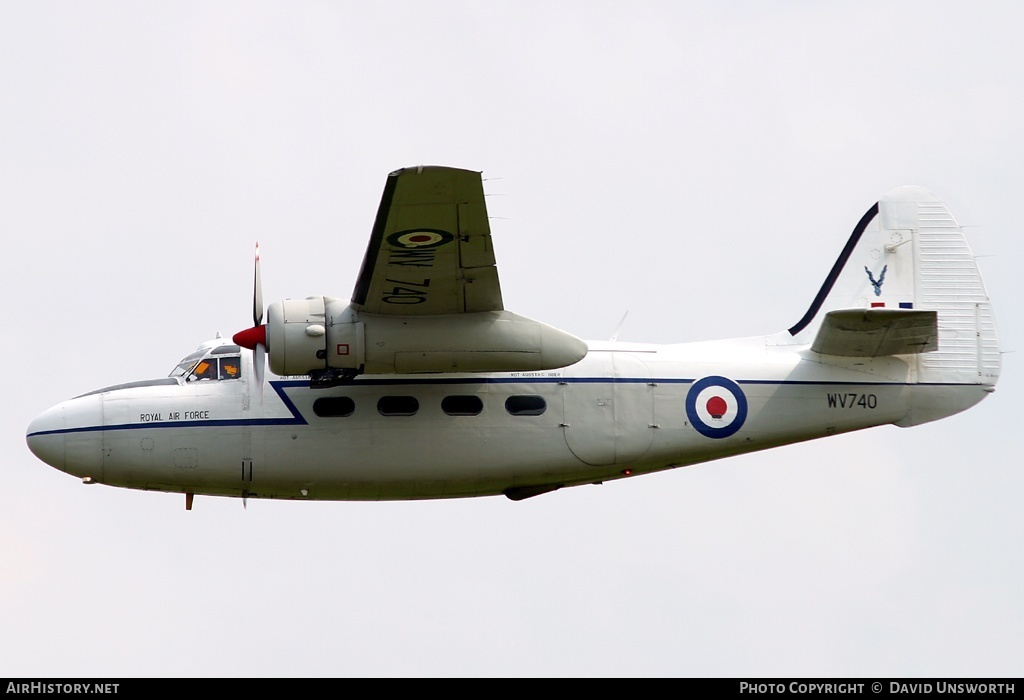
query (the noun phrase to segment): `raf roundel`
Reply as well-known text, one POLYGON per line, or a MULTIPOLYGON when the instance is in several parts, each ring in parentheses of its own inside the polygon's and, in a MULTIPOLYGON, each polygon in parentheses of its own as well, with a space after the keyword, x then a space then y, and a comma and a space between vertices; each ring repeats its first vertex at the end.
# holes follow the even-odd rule
POLYGON ((745 422, 748 410, 747 400, 742 390, 736 382, 720 376, 710 376, 694 382, 686 396, 686 416, 697 431, 708 438, 719 439, 728 437, 736 433, 745 422))
POLYGON ((454 239, 453 235, 447 231, 435 229, 414 229, 396 232, 387 237, 387 242, 394 247, 409 249, 434 248, 450 242, 454 239))

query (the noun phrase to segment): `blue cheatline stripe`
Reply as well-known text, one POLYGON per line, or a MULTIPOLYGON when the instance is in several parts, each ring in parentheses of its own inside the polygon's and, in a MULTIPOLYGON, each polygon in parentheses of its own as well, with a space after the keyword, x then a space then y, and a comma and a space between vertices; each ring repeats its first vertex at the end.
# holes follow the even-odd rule
MULTIPOLYGON (((308 387, 308 382, 289 380, 269 382, 292 416, 279 418, 257 418, 197 421, 172 421, 77 427, 29 433, 26 437, 63 434, 123 430, 156 429, 191 427, 251 427, 308 425, 308 422, 285 392, 287 388, 308 387)), ((413 385, 532 384, 691 384, 698 380, 691 378, 553 378, 488 378, 474 379, 468 378, 401 380, 358 380, 350 385, 354 388, 361 386, 413 385)), ((900 382, 786 380, 740 380, 734 381, 741 385, 814 386, 929 386, 933 387, 952 386, 983 386, 980 384, 968 384, 953 382, 912 383, 900 382)))
MULTIPOLYGON (((272 423, 280 425, 304 425, 308 423, 288 396, 284 392, 284 383, 270 382, 275 391, 292 415, 291 419, 276 419, 286 421, 283 423, 272 423)), ((255 424, 270 425, 267 423, 257 423, 255 424)), ((272 420, 270 419, 258 419, 261 420, 272 420)))
MULTIPOLYGON (((540 378, 530 377, 528 378, 482 378, 416 379, 412 380, 396 379, 357 380, 349 384, 333 388, 358 388, 362 386, 386 386, 390 385, 405 386, 487 384, 692 384, 698 378, 669 378, 649 377, 645 378, 617 377, 579 377, 569 378, 549 377, 540 378)), ((880 381, 789 380, 751 379, 735 379, 737 384, 801 385, 898 386, 954 386, 962 383, 923 383, 880 381)), ((308 387, 308 382, 304 381, 285 380, 272 383, 286 388, 301 387, 308 387)))

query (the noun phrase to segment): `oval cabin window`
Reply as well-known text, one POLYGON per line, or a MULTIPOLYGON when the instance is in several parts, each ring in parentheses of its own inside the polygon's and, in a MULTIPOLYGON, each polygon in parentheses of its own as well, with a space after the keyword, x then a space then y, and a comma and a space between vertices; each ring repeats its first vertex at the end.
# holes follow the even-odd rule
POLYGON ((415 414, 419 408, 418 400, 414 397, 410 396, 385 396, 380 399, 377 404, 378 412, 384 416, 410 416, 415 414))
POLYGON ((473 416, 478 415, 482 412, 483 406, 483 402, 478 396, 472 395, 455 395, 443 397, 441 404, 442 409, 447 415, 456 416, 473 416))
POLYGON ((505 403, 505 408, 509 414, 517 416, 535 416, 542 415, 546 409, 546 404, 545 400, 542 396, 534 395, 518 395, 516 396, 510 396, 505 403))
POLYGON ((313 406, 314 413, 320 417, 346 417, 350 416, 354 413, 355 407, 354 401, 348 397, 323 397, 314 401, 313 406))

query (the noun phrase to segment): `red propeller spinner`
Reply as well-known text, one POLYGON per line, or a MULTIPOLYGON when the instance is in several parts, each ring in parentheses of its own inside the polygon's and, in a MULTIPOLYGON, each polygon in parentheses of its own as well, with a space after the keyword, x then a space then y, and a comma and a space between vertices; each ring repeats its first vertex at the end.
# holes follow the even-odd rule
POLYGON ((259 325, 254 327, 240 331, 233 335, 233 341, 240 346, 251 350, 255 350, 257 344, 266 346, 266 325, 259 325))

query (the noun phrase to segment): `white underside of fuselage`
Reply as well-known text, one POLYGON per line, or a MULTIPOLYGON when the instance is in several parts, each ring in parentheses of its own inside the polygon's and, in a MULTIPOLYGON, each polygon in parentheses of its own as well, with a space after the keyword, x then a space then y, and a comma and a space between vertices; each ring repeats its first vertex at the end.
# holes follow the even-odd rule
POLYGON ((596 483, 885 424, 913 425, 956 413, 977 403, 993 388, 987 384, 916 384, 916 358, 826 358, 802 348, 772 346, 769 338, 660 346, 593 344, 585 360, 561 370, 496 374, 362 375, 350 384, 327 389, 310 389, 307 380, 272 378, 261 395, 248 379, 118 389, 69 400, 42 414, 29 428, 31 450, 51 465, 91 482, 133 488, 189 493, 291 499, 364 500, 463 497, 507 493, 512 490, 596 483), (349 397, 354 408, 350 415, 321 417, 313 408, 314 401, 327 397, 349 397), (377 406, 381 397, 415 397, 419 407, 413 415, 382 415, 377 406), (448 396, 477 396, 482 409, 475 415, 449 415, 441 407, 448 396), (509 413, 507 398, 542 396, 544 412, 509 413))

